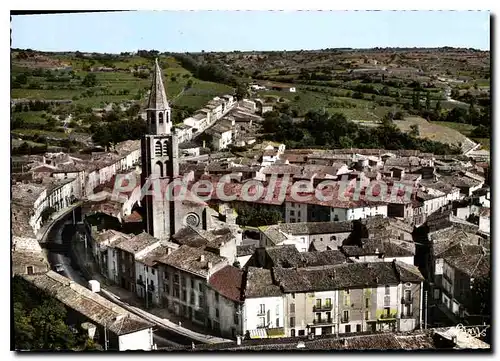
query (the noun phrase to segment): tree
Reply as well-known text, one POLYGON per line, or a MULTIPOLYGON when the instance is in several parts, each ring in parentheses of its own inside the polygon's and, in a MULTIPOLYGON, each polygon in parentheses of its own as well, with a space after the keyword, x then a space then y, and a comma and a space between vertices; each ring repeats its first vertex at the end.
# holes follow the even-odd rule
POLYGON ((19 74, 15 77, 15 81, 20 84, 24 85, 27 84, 28 79, 26 74, 22 73, 20 74, 19 74))
POLYGON ((48 293, 34 288, 18 277, 14 277, 12 284, 12 290, 14 310, 14 343, 16 349, 27 350, 71 350, 77 346, 75 336, 65 323, 66 319, 66 310, 63 304, 58 301, 48 293))
POLYGON ((468 300, 467 310, 469 314, 477 315, 490 316, 491 314, 491 278, 487 276, 483 276, 473 280, 471 289, 469 295, 466 299, 468 300))
POLYGON ((431 106, 430 92, 428 90, 426 93, 426 110, 430 110, 431 106))
POLYGON ((238 100, 241 100, 247 97, 248 97, 248 88, 247 84, 243 83, 239 83, 236 88, 236 90, 235 95, 238 100))
POLYGON ((190 89, 192 87, 193 83, 192 79, 189 79, 186 84, 185 88, 188 89, 190 89))
POLYGON ((95 74, 91 73, 88 73, 85 77, 82 82, 82 85, 86 87, 93 87, 97 85, 98 83, 97 79, 95 74))
POLYGON ((416 124, 414 124, 410 126, 410 132, 408 134, 413 137, 418 137, 419 135, 419 126, 416 124))
POLYGON ((441 112, 441 108, 442 109, 440 100, 439 99, 436 103, 435 108, 435 113, 439 116, 441 112))

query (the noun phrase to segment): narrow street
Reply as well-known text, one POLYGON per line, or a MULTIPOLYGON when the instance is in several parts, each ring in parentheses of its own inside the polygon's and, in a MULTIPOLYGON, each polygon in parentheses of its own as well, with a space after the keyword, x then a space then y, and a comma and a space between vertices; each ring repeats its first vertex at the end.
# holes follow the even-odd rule
MULTIPOLYGON (((72 226, 71 213, 55 223, 47 236, 47 241, 42 245, 47 249, 48 259, 51 269, 56 271, 56 265, 62 265, 62 269, 59 273, 85 287, 88 287, 88 282, 83 275, 78 269, 70 257, 71 240, 75 230, 72 226)), ((154 333, 153 337, 154 341, 158 347, 173 347, 192 344, 193 340, 186 337, 158 327, 153 328, 154 333)), ((201 342, 194 341, 195 345, 201 342)))

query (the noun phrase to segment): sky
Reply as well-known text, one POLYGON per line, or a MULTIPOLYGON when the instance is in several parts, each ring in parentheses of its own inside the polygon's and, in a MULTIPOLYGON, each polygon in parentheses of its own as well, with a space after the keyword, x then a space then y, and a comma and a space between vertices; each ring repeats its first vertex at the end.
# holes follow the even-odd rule
POLYGON ((277 50, 297 50, 333 48, 412 47, 439 47, 444 46, 474 48, 484 50, 490 50, 489 11, 131 11, 99 13, 11 16, 12 47, 48 51, 72 51, 117 53, 136 51, 140 49, 174 52, 277 50))

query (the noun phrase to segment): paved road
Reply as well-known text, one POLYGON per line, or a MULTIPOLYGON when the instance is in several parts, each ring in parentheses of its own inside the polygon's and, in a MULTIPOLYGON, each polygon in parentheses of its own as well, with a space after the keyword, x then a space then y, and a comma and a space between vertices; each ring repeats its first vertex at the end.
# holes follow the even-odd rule
MULTIPOLYGON (((48 260, 53 270, 56 264, 63 264, 63 270, 59 273, 87 288, 88 282, 83 276, 81 272, 74 268, 70 255, 70 251, 71 239, 74 233, 71 220, 71 213, 56 223, 48 234, 45 246, 48 250, 48 260)), ((167 330, 156 327, 154 327, 153 338, 158 347, 176 347, 184 345, 191 345, 192 340, 184 336, 176 334, 167 330)), ((200 344, 196 340, 194 344, 200 344)))

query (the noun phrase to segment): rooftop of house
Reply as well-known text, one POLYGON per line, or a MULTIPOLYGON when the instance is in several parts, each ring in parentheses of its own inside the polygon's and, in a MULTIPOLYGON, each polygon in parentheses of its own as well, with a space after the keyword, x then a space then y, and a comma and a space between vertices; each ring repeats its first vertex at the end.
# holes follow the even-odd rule
POLYGON ((442 176, 441 179, 442 181, 447 183, 451 185, 452 186, 460 188, 467 188, 480 186, 480 185, 484 182, 467 176, 457 175, 453 175, 451 176, 442 176))
POLYGON ((122 241, 114 245, 115 248, 125 251, 132 254, 135 254, 158 242, 159 245, 159 240, 155 238, 148 233, 144 232, 130 238, 125 239, 122 241))
POLYGON ((11 201, 11 227, 12 235, 19 237, 31 238, 36 239, 36 234, 35 236, 34 230, 30 224, 30 218, 33 212, 32 207, 28 207, 22 204, 16 203, 18 202, 11 201))
POLYGON ((465 244, 459 241, 459 243, 449 248, 440 255, 448 264, 469 276, 475 278, 473 277, 490 276, 490 259, 491 257, 490 252, 480 245, 465 244))
POLYGON ((227 262, 227 259, 224 258, 200 248, 196 248, 185 245, 181 245, 180 247, 169 254, 158 258, 158 262, 165 264, 183 271, 195 274, 204 278, 208 276, 210 269, 221 263, 227 262))
POLYGON ((152 267, 157 264, 160 258, 179 248, 179 245, 169 242, 162 242, 160 246, 140 257, 136 260, 150 267, 152 267))
POLYGON ((45 274, 37 275, 24 275, 23 278, 35 286, 49 293, 68 307, 83 315, 95 323, 106 328, 111 332, 117 335, 124 335, 150 328, 154 325, 143 320, 117 305, 82 286, 52 271, 50 271, 45 274))
POLYGON ((105 243, 109 245, 113 245, 115 243, 120 242, 126 239, 128 239, 132 237, 132 235, 126 234, 115 230, 109 229, 107 229, 97 234, 94 238, 94 242, 98 245, 105 243))
POLYGON ((22 183, 20 184, 13 184, 11 188, 12 202, 27 206, 33 207, 33 206, 36 201, 46 189, 45 185, 33 183, 24 184, 26 183, 22 183))
POLYGON ((173 241, 181 245, 186 245, 192 247, 203 248, 207 247, 217 249, 224 245, 226 243, 234 239, 233 231, 229 228, 225 228, 207 231, 201 230, 197 230, 190 227, 182 227, 173 237, 173 241))
POLYGON ((361 240, 362 244, 361 246, 357 245, 349 245, 341 247, 342 251, 349 257, 355 257, 373 255, 379 255, 385 257, 411 257, 415 255, 415 244, 408 242, 396 240, 370 238, 361 240))
POLYGON ((348 263, 334 266, 329 266, 302 268, 283 268, 277 267, 273 268, 273 272, 275 280, 285 292, 300 292, 323 291, 339 289, 350 289, 370 287, 381 285, 394 285, 400 282, 420 282, 424 280, 417 267, 400 262, 394 261, 389 262, 348 263))
POLYGON ((335 222, 309 222, 287 223, 282 223, 265 227, 261 227, 261 232, 276 244, 287 239, 287 238, 283 233, 294 235, 313 235, 324 234, 347 233, 352 231, 352 222, 348 221, 339 221, 335 222))
POLYGON ((237 257, 241 257, 245 256, 252 255, 255 253, 256 247, 255 245, 240 245, 242 246, 237 246, 237 257))
POLYGON ((210 277, 209 282, 210 286, 219 293, 226 298, 232 301, 238 302, 242 302, 243 271, 233 266, 228 265, 215 273, 210 277))
POLYGON ((271 270, 267 269, 257 268, 253 267, 249 267, 246 273, 246 285, 244 294, 246 299, 247 298, 274 297, 280 297, 282 293, 279 286, 273 284, 273 279, 271 274, 271 270))
POLYGON ((118 143, 114 146, 114 150, 120 155, 126 155, 132 152, 133 151, 140 150, 141 145, 141 141, 139 140, 128 140, 121 142, 118 143))

